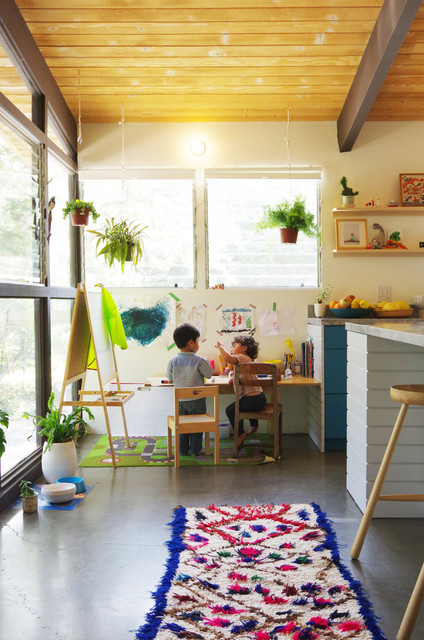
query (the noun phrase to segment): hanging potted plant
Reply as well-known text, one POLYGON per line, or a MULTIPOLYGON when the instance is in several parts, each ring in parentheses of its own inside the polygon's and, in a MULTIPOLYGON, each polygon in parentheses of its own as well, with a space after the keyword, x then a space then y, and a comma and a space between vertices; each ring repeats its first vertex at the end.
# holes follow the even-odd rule
POLYGON ((328 285, 323 289, 321 291, 317 297, 317 301, 314 305, 314 309, 315 317, 320 318, 324 317, 327 305, 326 303, 330 296, 334 288, 332 285, 328 285))
POLYGON ((67 415, 60 412, 54 405, 54 394, 51 393, 48 403, 48 411, 45 417, 31 415, 25 412, 22 417, 33 419, 35 430, 40 427, 38 431, 39 435, 46 438, 41 459, 43 474, 48 483, 53 483, 62 477, 74 476, 77 468, 76 439, 85 436, 89 429, 89 424, 84 420, 83 415, 86 411, 89 419, 95 419, 92 413, 88 407, 73 407, 72 411, 67 415))
POLYGON ((347 185, 347 179, 344 175, 340 181, 340 183, 342 186, 342 190, 341 194, 343 198, 343 207, 351 208, 355 206, 354 202, 354 198, 359 192, 354 190, 347 185))
POLYGON ((20 496, 22 503, 22 508, 24 513, 32 513, 37 511, 38 507, 38 492, 34 491, 31 486, 31 482, 23 480, 19 484, 20 496))
POLYGON ((63 209, 63 218, 65 219, 69 214, 71 217, 72 226, 84 226, 88 224, 89 217, 90 213, 95 223, 99 216, 92 202, 84 202, 77 199, 75 200, 68 201, 63 209))
POLYGON ((298 232, 302 232, 309 237, 319 237, 320 235, 312 213, 306 210, 305 200, 301 196, 297 196, 294 201, 284 200, 283 202, 272 207, 268 206, 264 207, 264 215, 257 225, 257 230, 262 230, 268 228, 280 228, 281 243, 297 243, 298 232))
POLYGON ((146 226, 142 227, 138 224, 122 219, 115 223, 114 218, 106 219, 106 224, 103 232, 92 230, 88 231, 98 237, 96 245, 97 256, 103 255, 107 265, 111 267, 115 260, 121 264, 121 269, 123 274, 126 262, 130 262, 136 267, 142 257, 144 249, 144 239, 146 226))
MULTIPOLYGON (((4 429, 8 427, 9 423, 9 417, 8 413, 4 410, 0 410, 0 466, 1 464, 1 458, 5 450, 6 440, 5 433, 4 429)), ((0 467, 0 487, 1 485, 1 465, 0 467)))

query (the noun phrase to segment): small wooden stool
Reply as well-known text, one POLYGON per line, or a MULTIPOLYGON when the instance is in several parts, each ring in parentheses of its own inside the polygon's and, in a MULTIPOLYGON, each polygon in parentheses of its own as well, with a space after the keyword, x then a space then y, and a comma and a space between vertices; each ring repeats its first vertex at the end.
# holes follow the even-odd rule
MULTIPOLYGON (((403 494, 381 495, 381 491, 408 409, 410 405, 424 406, 424 385, 415 384, 394 386, 390 388, 390 397, 401 405, 390 439, 387 446, 371 493, 350 553, 352 559, 358 559, 378 500, 397 501, 424 501, 424 494, 403 494)), ((397 640, 409 640, 418 616, 424 597, 424 563, 412 594, 397 636, 397 640)))

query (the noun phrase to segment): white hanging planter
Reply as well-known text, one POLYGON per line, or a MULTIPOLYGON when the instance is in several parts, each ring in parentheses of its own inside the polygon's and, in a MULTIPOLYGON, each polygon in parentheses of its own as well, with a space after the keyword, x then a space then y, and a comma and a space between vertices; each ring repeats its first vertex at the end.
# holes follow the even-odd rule
POLYGON ((52 443, 51 448, 47 450, 44 448, 41 462, 43 475, 48 483, 55 483, 59 478, 75 476, 77 465, 77 456, 75 444, 73 440, 62 443, 52 443))

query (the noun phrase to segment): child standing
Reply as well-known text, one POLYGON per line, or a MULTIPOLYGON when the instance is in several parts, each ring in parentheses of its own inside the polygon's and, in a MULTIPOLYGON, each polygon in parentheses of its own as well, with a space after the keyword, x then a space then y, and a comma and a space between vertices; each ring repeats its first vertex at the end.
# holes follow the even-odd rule
MULTIPOLYGON (((233 364, 254 362, 258 354, 259 346, 252 336, 244 335, 235 337, 232 343, 231 354, 226 350, 222 343, 218 341, 216 345, 220 352, 220 356, 224 362, 233 364)), ((239 388, 240 394, 239 407, 241 411, 261 411, 264 407, 266 403, 266 397, 261 386, 254 384, 257 380, 257 376, 251 375, 247 381, 253 384, 241 384, 239 388)), ((232 427, 234 430, 235 412, 235 401, 226 407, 226 413, 232 427)), ((243 430, 243 421, 239 422, 239 431, 240 435, 237 445, 239 449, 242 445, 246 435, 243 430)), ((258 427, 258 419, 249 419, 250 425, 249 433, 257 432, 258 427)), ((230 373, 230 384, 233 380, 233 372, 230 373)))
MULTIPOLYGON (((204 385, 204 377, 209 378, 215 373, 210 364, 200 356, 196 355, 199 348, 199 338, 200 334, 197 328, 187 322, 176 328, 173 335, 174 342, 180 350, 179 354, 169 361, 166 374, 169 381, 173 381, 175 387, 195 387, 204 385)), ((196 456, 201 453, 203 433, 194 433, 192 434, 180 434, 179 439, 180 454, 185 456, 191 454, 196 456)), ((182 400, 179 404, 179 413, 185 415, 206 413, 206 398, 201 398, 194 400, 182 400)))

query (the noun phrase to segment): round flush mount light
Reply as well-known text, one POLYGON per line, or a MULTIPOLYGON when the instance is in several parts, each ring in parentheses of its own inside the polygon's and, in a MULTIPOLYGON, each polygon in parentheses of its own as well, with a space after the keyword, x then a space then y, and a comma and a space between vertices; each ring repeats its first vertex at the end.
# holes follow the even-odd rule
POLYGON ((190 145, 190 150, 192 154, 193 155, 198 157, 203 155, 205 153, 206 149, 206 143, 202 140, 198 139, 193 141, 190 145))

